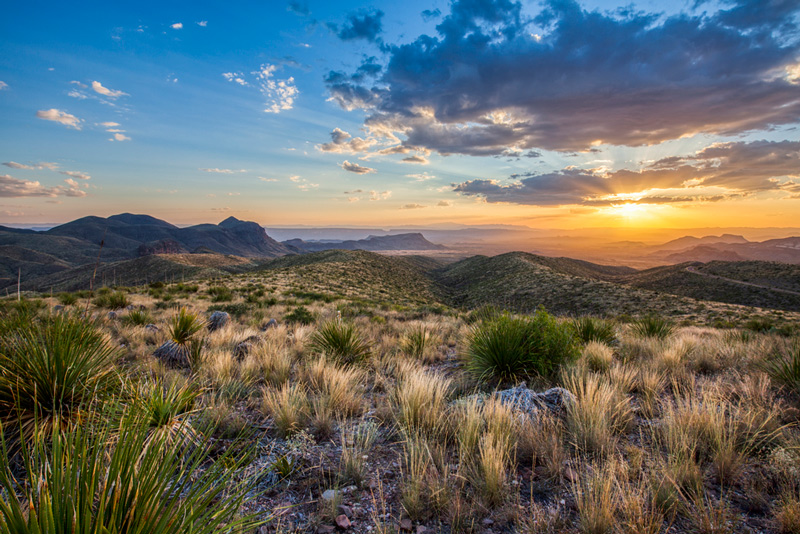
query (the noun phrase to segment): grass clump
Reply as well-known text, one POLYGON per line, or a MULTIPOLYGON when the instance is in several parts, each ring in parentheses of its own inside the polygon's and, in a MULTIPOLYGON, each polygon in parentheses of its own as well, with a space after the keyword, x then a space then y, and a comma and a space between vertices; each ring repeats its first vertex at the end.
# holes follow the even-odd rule
POLYGON ((431 354, 434 343, 433 333, 423 324, 409 329, 402 338, 400 346, 402 352, 413 358, 430 364, 434 359, 431 354))
POLYGON ((68 292, 62 292, 57 295, 58 300, 61 305, 66 306, 74 305, 78 301, 78 297, 76 294, 68 292))
POLYGON ((144 415, 148 419, 151 435, 148 441, 160 439, 164 435, 171 443, 179 443, 193 440, 195 436, 193 428, 186 422, 186 418, 193 413, 196 401, 203 391, 191 382, 181 385, 177 381, 167 384, 161 380, 157 380, 141 387, 138 398, 142 400, 144 415))
POLYGON ((572 322, 576 335, 580 341, 586 344, 592 342, 597 342, 612 346, 617 343, 617 339, 613 322, 589 316, 584 316, 576 319, 572 322))
POLYGON ((93 304, 98 307, 111 309, 115 310, 125 308, 129 303, 127 296, 127 294, 121 291, 116 291, 114 292, 102 293, 93 300, 93 304))
POLYGON ((348 364, 358 362, 364 359, 370 354, 371 346, 355 325, 336 319, 323 324, 311 337, 311 346, 315 351, 328 355, 337 361, 348 364))
POLYGON ((514 381, 527 376, 538 376, 551 377, 565 363, 575 359, 578 353, 576 341, 572 329, 558 322, 555 318, 541 308, 533 316, 527 317, 505 314, 477 326, 471 331, 465 356, 467 369, 481 379, 493 379, 501 381, 514 381))
POLYGON ((303 306, 299 306, 284 316, 285 322, 290 323, 297 323, 307 325, 314 323, 316 317, 308 309, 303 306))
POLYGON ((127 315, 123 316, 122 320, 123 324, 131 326, 144 326, 153 323, 153 319, 150 313, 146 310, 131 310, 127 315))
POLYGON ((279 390, 269 389, 265 391, 262 402, 263 410, 271 416, 280 436, 285 437, 291 436, 302 429, 308 418, 308 396, 305 388, 300 384, 291 385, 286 382, 279 390))
POLYGON ((665 339, 671 336, 675 331, 675 327, 673 323, 667 319, 656 315, 650 314, 638 318, 631 326, 633 332, 637 335, 644 338, 652 338, 665 339))
POLYGON ((0 325, 3 335, 0 341, 0 419, 9 427, 14 428, 13 434, 27 439, 37 433, 49 433, 51 428, 73 428, 76 423, 87 420, 88 415, 95 408, 98 401, 112 395, 120 386, 120 379, 114 367, 117 352, 107 339, 92 323, 74 316, 60 314, 28 322, 17 322, 7 317, 0 322, 13 321, 11 326, 0 325))
POLYGON ((763 365, 765 370, 775 382, 795 393, 800 393, 800 339, 791 346, 785 354, 778 353, 770 360, 763 365))

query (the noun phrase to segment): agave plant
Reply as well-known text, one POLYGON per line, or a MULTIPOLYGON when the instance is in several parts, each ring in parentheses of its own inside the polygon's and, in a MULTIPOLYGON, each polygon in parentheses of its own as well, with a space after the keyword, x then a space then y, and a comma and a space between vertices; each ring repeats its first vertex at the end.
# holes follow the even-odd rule
POLYGON ((325 354, 343 363, 352 363, 360 361, 367 357, 371 351, 371 344, 365 339, 363 335, 353 324, 336 319, 323 324, 311 337, 311 345, 314 350, 325 354))
POLYGON ((245 461, 244 456, 234 456, 234 446, 220 456, 210 459, 207 446, 187 448, 175 447, 168 434, 153 435, 147 418, 135 409, 123 414, 122 419, 108 418, 94 425, 76 427, 69 434, 53 431, 49 440, 35 440, 22 447, 22 484, 17 480, 11 466, 5 439, 0 435, 0 487, 5 498, 0 499, 0 534, 51 534, 73 532, 89 534, 139 532, 154 534, 182 532, 197 534, 250 531, 259 524, 253 516, 239 515, 241 505, 248 491, 253 489, 254 481, 239 482, 235 477, 245 461))
POLYGON ((114 394, 122 385, 114 363, 117 351, 93 323, 73 315, 59 314, 24 323, 13 320, 0 328, 0 421, 6 423, 6 432, 17 438, 29 439, 38 433, 49 433, 53 427, 65 430, 88 420, 99 402, 114 394))
POLYGON ((192 337, 204 327, 204 323, 197 314, 190 312, 183 307, 172 319, 169 329, 170 339, 155 350, 154 356, 162 361, 167 365, 173 367, 191 367, 193 362, 197 360, 200 345, 192 337))
POLYGON ((597 342, 612 346, 616 345, 618 342, 615 332, 613 323, 609 321, 589 316, 583 316, 573 320, 573 324, 577 337, 585 344, 592 342, 597 342))

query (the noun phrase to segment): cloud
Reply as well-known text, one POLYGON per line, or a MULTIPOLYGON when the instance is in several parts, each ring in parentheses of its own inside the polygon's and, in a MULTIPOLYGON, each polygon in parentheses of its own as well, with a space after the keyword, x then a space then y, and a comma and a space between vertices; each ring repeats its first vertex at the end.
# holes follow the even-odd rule
POLYGON ((315 189, 319 188, 319 184, 309 183, 304 183, 300 185, 298 185, 298 189, 302 191, 308 191, 311 189, 315 189))
POLYGON ((29 181, 17 179, 9 175, 0 175, 0 197, 55 197, 59 196, 80 197, 86 196, 86 192, 77 189, 77 185, 69 188, 62 186, 49 187, 43 186, 39 181, 29 181))
POLYGON ((367 111, 366 129, 393 136, 404 145, 423 147, 441 154, 502 155, 508 150, 521 151, 540 149, 580 152, 599 143, 624 146, 650 145, 695 134, 732 135, 800 122, 800 86, 792 74, 800 49, 795 22, 800 3, 787 1, 766 3, 756 0, 730 0, 727 10, 662 15, 630 10, 611 12, 583 10, 574 0, 548 0, 534 20, 522 20, 521 3, 510 0, 454 0, 433 36, 423 35, 403 44, 386 44, 385 68, 377 83, 356 82, 346 76, 326 77, 331 99, 347 110, 360 109, 367 111))
POLYGON ((370 201, 378 201, 385 200, 391 197, 393 191, 386 191, 378 192, 373 190, 369 192, 370 197, 369 198, 370 201))
POLYGON ((249 85, 244 78, 243 73, 239 72, 228 72, 226 73, 222 73, 222 76, 226 78, 229 82, 234 82, 242 86, 247 86, 249 85))
POLYGON ((356 154, 366 152, 378 142, 374 139, 366 139, 358 137, 353 138, 349 133, 338 128, 336 128, 330 133, 332 141, 328 143, 317 145, 317 149, 324 152, 351 154, 356 154))
POLYGON ((173 29, 178 30, 183 28, 183 24, 180 22, 179 22, 171 25, 169 26, 173 29))
POLYGON ((259 176, 259 180, 263 182, 278 182, 278 179, 274 178, 263 177, 259 176))
POLYGON ((403 158, 402 161, 407 163, 427 165, 429 162, 429 160, 423 156, 417 155, 414 155, 403 158))
POLYGON ((259 71, 252 72, 258 80, 257 85, 258 89, 266 99, 266 106, 263 112, 270 113, 279 113, 293 108, 294 100, 300 92, 294 84, 294 78, 290 77, 286 79, 278 79, 274 78, 274 72, 280 67, 270 64, 262 64, 259 71))
POLYGON ((355 163, 351 163, 346 160, 341 164, 342 169, 351 172, 358 174, 364 174, 376 172, 376 169, 371 168, 359 165, 355 163))
POLYGON ((60 171, 59 170, 60 174, 83 180, 87 180, 91 179, 91 176, 85 173, 76 171, 60 171))
POLYGON ((437 207, 448 207, 452 206, 452 203, 450 201, 446 200, 442 200, 437 203, 437 207))
POLYGON ((81 129, 81 124, 82 120, 69 113, 54 108, 47 110, 40 110, 36 112, 36 116, 41 119, 57 122, 69 127, 79 130, 81 129))
POLYGON ((131 139, 130 137, 125 135, 122 133, 114 133, 113 137, 108 139, 111 141, 130 141, 131 139))
POLYGON ((579 169, 572 167, 554 172, 540 174, 532 173, 511 176, 518 181, 505 184, 495 180, 477 179, 453 185, 453 191, 469 196, 482 198, 491 203, 503 202, 526 205, 550 206, 579 204, 597 206, 625 203, 679 203, 697 201, 709 202, 741 198, 763 192, 786 193, 791 191, 800 175, 800 141, 754 141, 749 143, 739 142, 713 144, 689 156, 675 156, 655 161, 638 170, 621 169, 613 172, 604 172, 598 169, 579 169))
POLYGON ((4 162, 3 165, 14 169, 20 169, 31 170, 44 169, 55 170, 58 168, 58 164, 50 162, 40 162, 33 164, 23 164, 12 161, 4 162))
POLYGON ((208 23, 208 21, 204 20, 202 21, 197 21, 196 24, 201 27, 207 27, 208 23))
POLYGON ((100 125, 107 128, 113 128, 121 126, 119 123, 113 122, 101 122, 100 125))
POLYGON ((115 99, 121 96, 127 96, 127 93, 119 90, 114 90, 104 87, 100 82, 96 81, 92 81, 91 86, 93 90, 97 93, 105 96, 109 98, 115 99))
POLYGON ((430 180, 435 178, 435 176, 433 175, 428 174, 426 171, 422 173, 410 174, 406 175, 407 177, 412 178, 417 181, 425 181, 430 180))
POLYGON ((382 31, 382 23, 383 11, 374 8, 369 10, 363 10, 356 13, 349 14, 345 23, 340 30, 335 24, 328 24, 329 28, 336 33, 340 39, 346 41, 360 39, 364 39, 371 42, 375 42, 378 36, 382 31))
POLYGON ((296 0, 290 0, 287 6, 287 10, 301 16, 309 16, 311 13, 307 3, 308 2, 296 0))
POLYGON ((238 173, 243 173, 248 172, 244 169, 236 170, 229 169, 211 168, 199 168, 198 170, 209 173, 231 174, 238 173))
POLYGON ((427 22, 433 19, 441 17, 441 10, 437 8, 433 10, 423 10, 421 13, 423 20, 427 22))
POLYGON ((0 90, 4 90, 8 88, 9 87, 7 83, 3 81, 0 81, 0 90))
POLYGON ((405 210, 419 209, 426 208, 426 206, 424 205, 419 204, 415 203, 409 203, 411 204, 406 204, 401 206, 400 209, 405 210))

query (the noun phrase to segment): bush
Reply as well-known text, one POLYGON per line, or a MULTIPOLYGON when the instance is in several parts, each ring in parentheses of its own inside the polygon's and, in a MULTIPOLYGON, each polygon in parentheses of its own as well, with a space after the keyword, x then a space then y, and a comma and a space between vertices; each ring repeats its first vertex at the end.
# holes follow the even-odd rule
POLYGON ((243 317, 252 312, 251 308, 248 304, 244 303, 235 303, 237 304, 216 305, 210 306, 207 311, 210 312, 218 311, 222 311, 227 313, 232 316, 238 319, 243 317))
MULTIPOLYGON (((67 428, 80 421, 85 423, 96 402, 115 392, 121 384, 114 366, 116 351, 94 324, 74 316, 60 314, 30 322, 14 324, 0 328, 4 334, 0 342, 0 419, 4 424, 19 425, 14 433, 25 439, 32 437, 35 432, 49 432, 51 427, 67 428)), ((12 318, 3 318, 2 322, 15 320, 12 318)))
POLYGON ((800 341, 796 341, 792 347, 784 354, 775 354, 771 360, 767 361, 764 365, 765 370, 775 382, 797 393, 800 393, 800 341))
POLYGON ((57 297, 60 304, 67 306, 73 305, 78 301, 78 297, 75 294, 67 292, 59 293, 57 297))
POLYGON ((360 361, 367 357, 371 350, 371 346, 360 331, 353 324, 344 322, 340 320, 333 320, 324 324, 311 336, 311 345, 314 350, 325 354, 340 362, 347 363, 352 363, 360 361))
POLYGON ((496 379, 502 381, 513 381, 528 376, 537 376, 550 377, 565 363, 575 359, 578 354, 577 344, 572 328, 568 325, 563 325, 541 308, 532 316, 513 316, 505 313, 472 329, 468 339, 468 346, 465 356, 467 369, 482 379, 496 379))
POLYGON ((577 337, 585 344, 592 342, 597 342, 612 346, 617 344, 617 340, 613 323, 609 321, 589 316, 585 316, 573 320, 573 324, 577 337))
POLYGON ((149 312, 145 310, 132 310, 127 314, 122 319, 123 324, 134 326, 143 326, 152 323, 153 319, 149 312))
POLYGON ((298 323, 307 325, 311 324, 315 321, 315 317, 308 309, 303 306, 299 306, 289 313, 284 317, 284 321, 290 323, 298 323))
POLYGON ((129 304, 127 294, 118 290, 117 292, 101 292, 93 301, 94 305, 99 307, 113 309, 120 309, 124 308, 129 304))
POLYGON ((745 323, 744 328, 750 331, 757 333, 767 333, 771 331, 775 326, 772 320, 768 318, 760 317, 752 318, 745 323))
POLYGON ((254 489, 255 479, 237 480, 237 473, 244 463, 243 457, 234 456, 235 446, 216 458, 210 459, 208 443, 192 448, 177 447, 164 435, 152 438, 147 419, 133 409, 120 423, 118 418, 110 417, 100 424, 87 427, 78 424, 70 434, 53 431, 51 440, 39 440, 22 446, 22 485, 17 482, 20 474, 13 471, 4 439, 0 445, 0 487, 4 496, 0 504, 0 532, 21 534, 70 532, 99 533, 138 532, 156 534, 180 532, 199 534, 222 532, 250 532, 258 525, 253 516, 240 516, 239 510, 248 492, 254 489))
POLYGON ((435 342, 434 341, 432 332, 430 332, 424 324, 411 328, 407 331, 402 339, 400 344, 402 352, 418 360, 429 362, 433 360, 433 355, 430 354, 435 342))
POLYGON ((214 287, 210 287, 207 292, 212 298, 212 302, 227 302, 233 300, 233 292, 226 287, 222 286, 218 286, 214 287))
POLYGON ((661 339, 665 339, 671 336, 675 330, 673 323, 666 319, 656 315, 647 315, 637 319, 632 325, 632 331, 637 335, 641 337, 653 337, 661 339))

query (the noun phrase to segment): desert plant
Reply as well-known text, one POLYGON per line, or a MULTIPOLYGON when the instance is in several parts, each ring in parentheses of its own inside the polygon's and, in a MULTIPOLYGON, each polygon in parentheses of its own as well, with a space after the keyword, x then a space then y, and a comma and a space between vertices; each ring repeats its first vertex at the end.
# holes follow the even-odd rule
POLYGON ((777 353, 763 364, 764 369, 774 381, 793 392, 800 393, 800 341, 795 341, 792 347, 788 349, 785 353, 777 353))
POLYGON ((604 343, 596 341, 591 341, 587 343, 582 352, 582 358, 589 370, 596 372, 603 372, 608 370, 614 362, 614 357, 612 349, 604 343))
POLYGON ((579 480, 572 483, 572 489, 578 514, 578 529, 583 534, 608 534, 613 532, 616 524, 616 514, 619 504, 617 493, 617 479, 612 465, 606 465, 582 470, 585 474, 581 475, 579 480))
MULTIPOLYGON (((0 420, 6 423, 6 432, 13 428, 13 436, 31 437, 35 432, 49 434, 51 427, 70 428, 77 422, 87 420, 97 401, 113 394, 122 385, 113 362, 118 353, 93 323, 75 316, 60 314, 25 323, 0 326, 3 335, 0 341, 0 420)), ((0 322, 10 321, 14 322, 14 318, 3 318, 0 322)))
POLYGON ((305 378, 310 387, 320 394, 319 401, 325 404, 330 412, 346 417, 360 414, 363 410, 364 400, 362 394, 361 383, 363 379, 363 370, 356 367, 343 367, 329 361, 323 356, 309 364, 305 369, 305 378))
POLYGON ((12 472, 5 438, 0 441, 0 483, 5 497, 0 502, 0 534, 10 534, 80 532, 91 534, 118 532, 145 532, 155 534, 178 532, 201 534, 252 529, 259 525, 253 516, 238 514, 246 494, 254 488, 254 480, 237 481, 234 477, 243 464, 242 458, 234 457, 235 446, 213 459, 209 457, 209 447, 201 446, 188 449, 175 447, 166 434, 156 436, 146 445, 151 436, 149 421, 132 409, 116 424, 112 416, 92 426, 76 425, 69 434, 54 429, 47 440, 35 440, 22 446, 22 485, 12 472))
POLYGON ((601 454, 610 451, 615 441, 615 435, 625 431, 632 422, 633 416, 630 400, 609 382, 593 374, 572 374, 564 378, 565 386, 575 395, 576 400, 567 406, 567 426, 572 438, 572 443, 578 450, 593 454, 601 454))
POLYGON ((395 410, 395 416, 398 426, 408 434, 420 433, 426 436, 437 436, 442 434, 445 429, 446 423, 444 419, 447 397, 451 385, 451 381, 436 374, 427 372, 423 369, 415 369, 404 375, 394 392, 393 399, 395 410))
MULTIPOLYGON (((362 420, 352 428, 343 430, 341 438, 341 463, 340 467, 342 475, 348 482, 361 486, 364 479, 365 469, 365 458, 372 447, 377 437, 378 427, 372 420, 362 420)), ((345 428, 343 421, 339 428, 345 428)))
POLYGON ((671 336, 675 330, 673 323, 666 319, 657 315, 650 314, 638 318, 631 326, 633 332, 640 337, 651 338, 665 339, 671 336))
POLYGON ((285 383, 280 390, 267 389, 264 393, 262 404, 263 410, 271 416, 278 432, 283 437, 287 437, 301 430, 308 417, 308 397, 305 388, 299 384, 292 385, 285 383))
POLYGON ((202 392, 192 381, 181 385, 177 381, 167 384, 162 380, 158 379, 140 386, 138 398, 142 404, 142 412, 148 420, 151 434, 147 441, 159 440, 162 435, 166 436, 169 442, 178 443, 195 440, 195 433, 192 427, 186 420, 188 416, 194 412, 195 402, 202 392))
POLYGON ((308 309, 303 306, 298 306, 293 310, 289 313, 284 316, 284 320, 288 323, 298 323, 306 325, 312 324, 315 320, 315 316, 308 309))
POLYGON ((369 356, 372 347, 355 325, 336 319, 322 325, 311 337, 311 346, 316 351, 325 354, 342 363, 348 364, 358 362, 369 356))
POLYGON ((60 303, 65 306, 69 306, 75 304, 78 300, 78 296, 73 293, 63 292, 58 294, 57 298, 60 303))
POLYGON ((199 343, 192 344, 192 337, 204 327, 204 323, 197 314, 190 312, 185 308, 181 309, 172 319, 169 328, 170 339, 154 351, 154 356, 163 361, 168 365, 182 367, 191 367, 193 360, 199 359, 199 343))
POLYGON ((552 376, 565 363, 574 359, 577 355, 577 348, 572 329, 561 324, 552 316, 540 308, 532 317, 522 317, 505 314, 493 320, 482 323, 471 330, 465 356, 467 369, 482 379, 496 379, 502 381, 511 381, 527 376, 552 376))
POLYGON ((584 343, 597 342, 612 346, 618 343, 613 322, 606 320, 589 316, 583 316, 573 320, 572 324, 579 340, 584 343))
POLYGON ((121 291, 114 291, 116 292, 102 293, 93 300, 94 305, 99 307, 113 309, 115 310, 125 308, 128 304, 127 294, 121 291))
POLYGON ((122 322, 127 325, 134 326, 144 326, 153 322, 153 318, 147 310, 132 310, 122 318, 122 322))
POLYGON ((433 344, 433 334, 424 324, 410 328, 404 335, 400 344, 401 351, 415 359, 430 363, 433 359, 430 354, 433 344))

